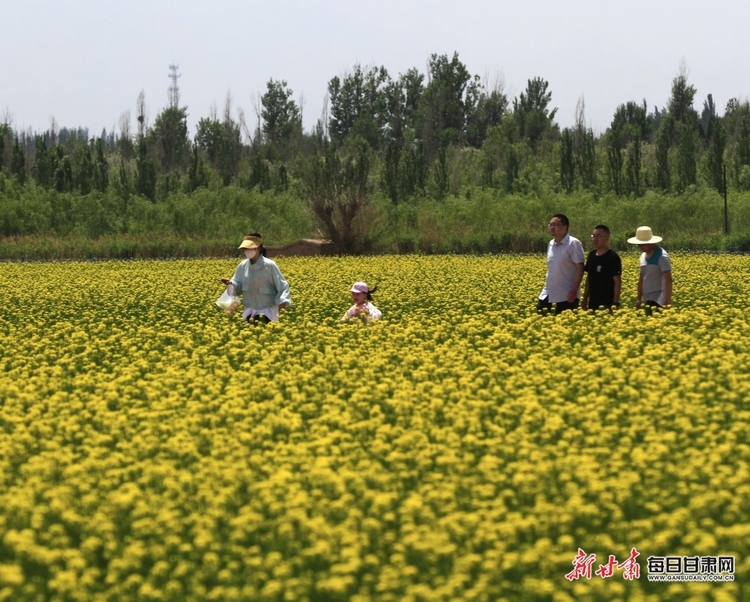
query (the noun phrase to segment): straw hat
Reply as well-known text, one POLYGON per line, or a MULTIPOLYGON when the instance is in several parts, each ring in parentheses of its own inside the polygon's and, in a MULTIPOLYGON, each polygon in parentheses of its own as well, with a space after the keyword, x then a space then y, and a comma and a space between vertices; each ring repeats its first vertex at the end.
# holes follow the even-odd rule
POLYGON ((662 241, 662 237, 653 235, 651 227, 646 226, 637 227, 636 236, 628 239, 628 243, 637 245, 644 244, 655 244, 662 241))

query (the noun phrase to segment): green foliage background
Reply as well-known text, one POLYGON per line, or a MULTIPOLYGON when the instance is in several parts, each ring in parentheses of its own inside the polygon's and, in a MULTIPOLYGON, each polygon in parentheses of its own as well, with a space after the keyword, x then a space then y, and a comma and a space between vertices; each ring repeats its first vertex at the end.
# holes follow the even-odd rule
POLYGON ((621 248, 639 225, 649 225, 664 238, 668 248, 750 251, 750 102, 730 99, 721 115, 709 93, 700 112, 693 108, 697 92, 683 67, 672 82, 670 99, 664 109, 628 100, 616 108, 610 127, 599 135, 586 125, 584 100, 579 101, 575 127, 560 129, 549 83, 535 76, 515 99, 509 99, 498 82, 491 84, 470 73, 457 55, 431 55, 426 74, 413 69, 393 77, 385 67, 359 66, 329 81, 330 108, 311 133, 303 132, 301 112, 286 81, 270 79, 262 97, 257 128, 248 127, 241 111, 234 112, 229 96, 222 115, 199 118, 193 137, 187 127, 188 108, 178 106, 176 95, 148 126, 143 93, 138 100, 135 134, 121 120, 121 130, 92 137, 85 128, 16 132, 8 122, 0 124, 0 259, 231 255, 238 239, 250 231, 260 231, 271 246, 306 237, 338 239, 343 251, 357 253, 533 252, 542 250, 549 236, 544 225, 554 212, 570 216, 572 234, 585 238, 594 225, 605 222, 612 230, 614 246, 621 248), (724 191, 728 197, 729 235, 725 235, 724 191), (326 166, 331 157, 338 157, 340 168, 326 166), (352 192, 354 167, 358 170, 356 195, 352 192))

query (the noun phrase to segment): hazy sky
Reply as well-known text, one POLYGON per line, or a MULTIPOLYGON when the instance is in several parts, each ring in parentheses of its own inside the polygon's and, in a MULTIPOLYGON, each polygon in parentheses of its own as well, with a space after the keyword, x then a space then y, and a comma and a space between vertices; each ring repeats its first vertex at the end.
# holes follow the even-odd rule
POLYGON ((60 127, 87 127, 93 137, 103 129, 119 131, 120 116, 129 109, 134 130, 136 99, 143 89, 150 123, 168 103, 169 63, 179 64, 180 105, 188 107, 190 134, 199 118, 208 117, 214 104, 221 116, 228 91, 233 96, 234 115, 240 106, 251 124, 255 121, 254 106, 269 79, 285 80, 297 99, 303 94, 304 128, 309 130, 322 113, 328 80, 351 70, 355 64, 384 66, 394 78, 413 66, 425 74, 430 55, 456 53, 472 74, 502 79, 509 100, 524 90, 528 79, 539 76, 547 80, 560 126, 573 125, 577 101, 584 96, 586 121, 599 133, 608 127, 618 104, 646 99, 650 111, 667 103, 672 81, 685 61, 689 82, 697 88, 695 108, 699 110, 710 92, 721 114, 732 96, 746 101, 750 92, 750 43, 748 39, 750 3, 733 0, 632 0, 627 2, 600 0, 385 0, 373 1, 289 0, 127 0, 0 0, 0 118, 10 115, 14 129, 47 130, 53 115, 60 127))

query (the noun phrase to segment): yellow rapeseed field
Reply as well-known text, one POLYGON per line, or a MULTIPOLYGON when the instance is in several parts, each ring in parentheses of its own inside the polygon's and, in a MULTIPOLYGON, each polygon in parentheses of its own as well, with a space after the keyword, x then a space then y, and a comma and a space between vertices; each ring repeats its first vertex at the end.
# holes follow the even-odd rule
POLYGON ((252 326, 221 313, 213 303, 222 291, 215 278, 232 274, 236 260, 137 262, 0 264, 0 601, 237 600, 298 601, 619 600, 749 600, 750 591, 750 257, 673 254, 675 308, 649 317, 633 309, 638 257, 624 256, 623 309, 614 315, 579 312, 541 318, 532 311, 546 271, 543 257, 471 257, 281 258, 278 263, 290 283, 294 305, 276 325, 252 326), (648 556, 734 556, 736 581, 719 583, 648 582, 648 556), (594 571, 613 554, 620 563, 636 548, 641 575, 567 579, 579 548, 596 556, 594 571), (384 318, 372 325, 336 323, 351 303, 347 288, 358 279, 380 287, 374 301, 384 318))

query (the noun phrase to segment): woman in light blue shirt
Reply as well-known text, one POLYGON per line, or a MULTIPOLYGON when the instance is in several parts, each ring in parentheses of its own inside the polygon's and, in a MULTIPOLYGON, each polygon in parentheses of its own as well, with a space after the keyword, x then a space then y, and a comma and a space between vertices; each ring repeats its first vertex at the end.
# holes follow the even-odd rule
POLYGON ((256 232, 244 237, 239 249, 244 251, 246 259, 240 263, 231 279, 224 278, 220 280, 227 286, 229 294, 241 295, 244 309, 242 316, 246 321, 279 322, 279 310, 291 305, 291 298, 289 286, 275 262, 266 257, 266 250, 263 245, 261 236, 256 232))

